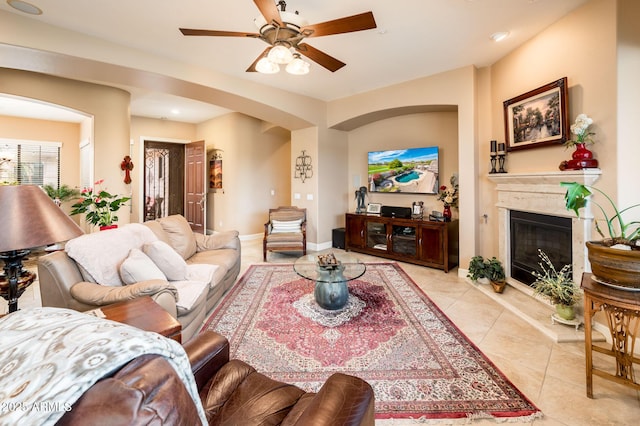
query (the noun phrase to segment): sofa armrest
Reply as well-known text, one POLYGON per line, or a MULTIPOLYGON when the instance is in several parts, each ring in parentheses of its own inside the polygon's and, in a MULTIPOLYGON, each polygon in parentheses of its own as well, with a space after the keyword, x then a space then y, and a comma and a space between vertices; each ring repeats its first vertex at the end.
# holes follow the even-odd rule
POLYGON ((356 377, 340 373, 336 373, 329 377, 317 394, 311 400, 295 423, 297 425, 331 426, 336 425, 350 426, 361 425, 374 425, 375 421, 374 404, 374 391, 366 381, 356 377))
POLYGON ((227 339, 223 336, 217 333, 210 331, 205 331, 183 345, 189 359, 193 373, 195 377, 198 390, 202 388, 221 367, 229 361, 229 344, 227 339))
POLYGON ((121 287, 113 287, 82 281, 75 284, 71 287, 70 292, 73 298, 83 303, 95 306, 102 306, 143 296, 154 296, 162 292, 168 292, 172 294, 177 302, 178 293, 176 288, 168 282, 164 280, 155 279, 144 281, 121 287))
POLYGON ((202 251, 226 248, 233 249, 239 249, 239 244, 238 231, 226 231, 210 235, 206 235, 198 233, 194 233, 196 241, 197 251, 200 252, 202 251))

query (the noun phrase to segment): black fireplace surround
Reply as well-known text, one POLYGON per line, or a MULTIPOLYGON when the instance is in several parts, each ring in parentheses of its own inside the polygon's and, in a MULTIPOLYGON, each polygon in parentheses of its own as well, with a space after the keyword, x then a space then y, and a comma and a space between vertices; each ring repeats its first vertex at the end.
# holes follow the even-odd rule
POLYGON ((525 284, 530 285, 535 281, 535 277, 530 273, 534 270, 540 271, 538 249, 544 251, 558 270, 567 264, 572 264, 572 222, 571 218, 560 217, 520 211, 510 210, 510 237, 511 277, 525 284))

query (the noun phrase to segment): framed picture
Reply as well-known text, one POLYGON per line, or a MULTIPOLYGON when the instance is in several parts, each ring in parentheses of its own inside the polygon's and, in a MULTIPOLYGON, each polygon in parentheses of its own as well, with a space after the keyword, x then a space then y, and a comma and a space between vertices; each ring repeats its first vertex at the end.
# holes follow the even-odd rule
POLYGON ((369 203, 367 206, 366 214, 380 214, 381 212, 381 207, 382 205, 378 203, 369 203))
POLYGON ((512 151, 539 147, 554 144, 564 143, 569 137, 568 98, 567 76, 558 80, 504 102, 505 137, 507 150, 512 151))

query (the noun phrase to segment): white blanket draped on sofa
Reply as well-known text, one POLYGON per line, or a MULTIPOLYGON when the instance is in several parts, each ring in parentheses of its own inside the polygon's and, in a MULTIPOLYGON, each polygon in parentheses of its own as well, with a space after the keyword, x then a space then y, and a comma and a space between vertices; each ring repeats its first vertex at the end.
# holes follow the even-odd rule
POLYGON ((119 323, 94 317, 90 315, 60 308, 36 308, 17 311, 0 319, 0 399, 3 408, 0 412, 0 425, 48 425, 56 423, 84 392, 100 379, 116 371, 133 359, 145 354, 155 354, 163 356, 174 368, 189 392, 198 410, 203 425, 207 423, 188 358, 181 345, 156 333, 147 332, 119 323))

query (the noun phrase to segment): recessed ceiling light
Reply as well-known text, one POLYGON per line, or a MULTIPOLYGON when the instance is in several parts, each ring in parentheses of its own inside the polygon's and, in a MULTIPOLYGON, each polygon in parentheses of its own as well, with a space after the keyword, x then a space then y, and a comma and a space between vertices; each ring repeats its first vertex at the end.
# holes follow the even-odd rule
POLYGON ((175 115, 179 115, 180 114, 180 110, 176 108, 172 108, 174 109, 171 109, 171 113, 175 115))
POLYGON ((490 37, 493 41, 498 42, 503 40, 508 37, 510 33, 508 32, 495 32, 497 33, 493 33, 490 37))
POLYGON ((20 0, 7 0, 7 4, 13 8, 22 12, 33 15, 40 15, 43 13, 41 9, 27 2, 20 0))

